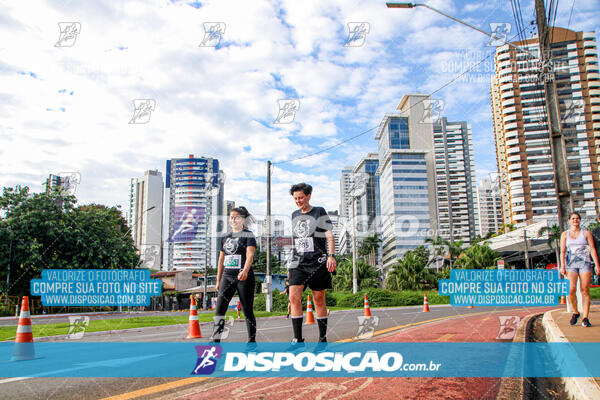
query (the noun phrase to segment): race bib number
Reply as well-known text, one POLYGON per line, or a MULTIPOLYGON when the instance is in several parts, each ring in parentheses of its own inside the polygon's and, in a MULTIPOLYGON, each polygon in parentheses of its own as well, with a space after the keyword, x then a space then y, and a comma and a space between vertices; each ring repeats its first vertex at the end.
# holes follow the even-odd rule
POLYGON ((298 253, 314 252, 314 242, 312 237, 307 237, 309 238, 296 238, 295 241, 295 248, 298 253))
POLYGON ((226 268, 239 269, 241 268, 241 255, 237 254, 233 254, 235 255, 226 255, 224 261, 224 267, 226 268))

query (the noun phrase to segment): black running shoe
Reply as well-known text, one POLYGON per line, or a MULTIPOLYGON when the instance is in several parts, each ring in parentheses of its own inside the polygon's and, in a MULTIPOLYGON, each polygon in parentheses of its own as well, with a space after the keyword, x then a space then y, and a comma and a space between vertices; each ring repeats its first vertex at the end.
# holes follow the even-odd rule
POLYGON ((591 327, 592 325, 588 319, 589 318, 583 318, 581 326, 582 325, 584 327, 591 327))
POLYGON ((572 325, 576 325, 578 320, 580 316, 580 315, 578 312, 577 314, 573 314, 571 318, 570 323, 572 325))

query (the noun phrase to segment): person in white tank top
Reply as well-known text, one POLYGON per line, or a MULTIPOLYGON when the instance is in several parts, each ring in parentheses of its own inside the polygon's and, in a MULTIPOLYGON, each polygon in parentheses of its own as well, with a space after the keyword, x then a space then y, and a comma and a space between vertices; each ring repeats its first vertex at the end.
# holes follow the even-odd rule
POLYGON ((593 238, 590 232, 580 227, 581 218, 579 214, 575 212, 570 215, 569 219, 570 229, 562 233, 561 240, 561 248, 560 273, 569 279, 570 285, 568 300, 571 305, 574 312, 570 321, 570 325, 576 325, 580 315, 577 307, 576 290, 578 278, 580 281, 580 291, 582 298, 583 317, 582 326, 587 327, 591 327, 588 317, 589 316, 590 300, 589 288, 592 276, 592 268, 591 259, 593 259, 596 273, 600 275, 600 268, 593 238))

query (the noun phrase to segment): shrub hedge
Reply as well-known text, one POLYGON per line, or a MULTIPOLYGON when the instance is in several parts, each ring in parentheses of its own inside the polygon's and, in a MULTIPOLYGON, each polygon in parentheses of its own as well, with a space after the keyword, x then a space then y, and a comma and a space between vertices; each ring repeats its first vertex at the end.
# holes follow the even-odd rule
MULTIPOLYGON (((424 292, 420 291, 393 291, 375 288, 371 288, 364 291, 354 294, 346 292, 338 292, 326 291, 326 303, 328 307, 338 306, 339 307, 360 308, 364 306, 364 295, 367 294, 370 307, 384 307, 401 306, 422 305, 424 298, 424 292)), ((273 290, 273 311, 287 311, 287 296, 281 295, 279 291, 273 290)), ((430 305, 435 304, 449 304, 449 297, 437 295, 437 292, 428 292, 428 302, 430 305)), ((265 310, 265 294, 258 294, 255 299, 254 306, 255 310, 265 310)), ((310 290, 304 292, 302 301, 303 309, 306 309, 306 296, 312 292, 310 290)))

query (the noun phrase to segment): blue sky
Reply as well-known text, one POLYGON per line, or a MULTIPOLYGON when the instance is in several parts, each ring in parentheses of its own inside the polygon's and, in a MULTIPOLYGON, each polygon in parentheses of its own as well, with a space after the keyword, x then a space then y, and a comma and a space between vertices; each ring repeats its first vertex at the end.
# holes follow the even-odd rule
MULTIPOLYGON (((289 1, 215 1, 211 2, 159 1, 45 1, 4 3, 0 8, 0 185, 28 185, 36 192, 49 173, 80 172, 82 181, 76 191, 80 202, 127 206, 129 178, 141 176, 148 169, 165 170, 165 160, 193 154, 219 158, 226 174, 225 197, 247 206, 255 215, 265 213, 266 160, 277 162, 302 157, 377 126, 384 113, 394 111, 403 94, 434 92, 488 56, 485 62, 433 95, 444 102, 443 115, 452 120, 467 120, 472 126, 478 179, 496 171, 488 82, 493 73, 493 51, 484 35, 423 8, 409 10, 387 9, 384 1, 289 1), (278 115, 278 99, 298 98, 300 106, 291 124, 273 124, 278 115), (135 99, 152 99, 156 103, 146 124, 131 124, 135 99), (369 30, 361 47, 344 46, 352 22, 365 22, 369 30), (79 30, 71 46, 55 46, 60 36, 59 23, 77 21, 79 30), (211 22, 224 31, 216 46, 199 46, 205 38, 205 23, 211 22)), ((273 212, 287 214, 295 207, 287 191, 292 182, 307 181, 315 186, 314 203, 338 209, 340 171, 344 165, 354 165, 362 155, 377 150, 372 131, 327 153, 276 166, 273 173, 273 212)), ((429 1, 431 5, 489 32, 491 23, 511 23, 509 36, 517 34, 509 1, 429 1)), ((555 25, 580 31, 600 31, 600 8, 597 0, 560 1, 555 25)), ((520 2, 526 27, 533 18, 533 0, 520 2)))

